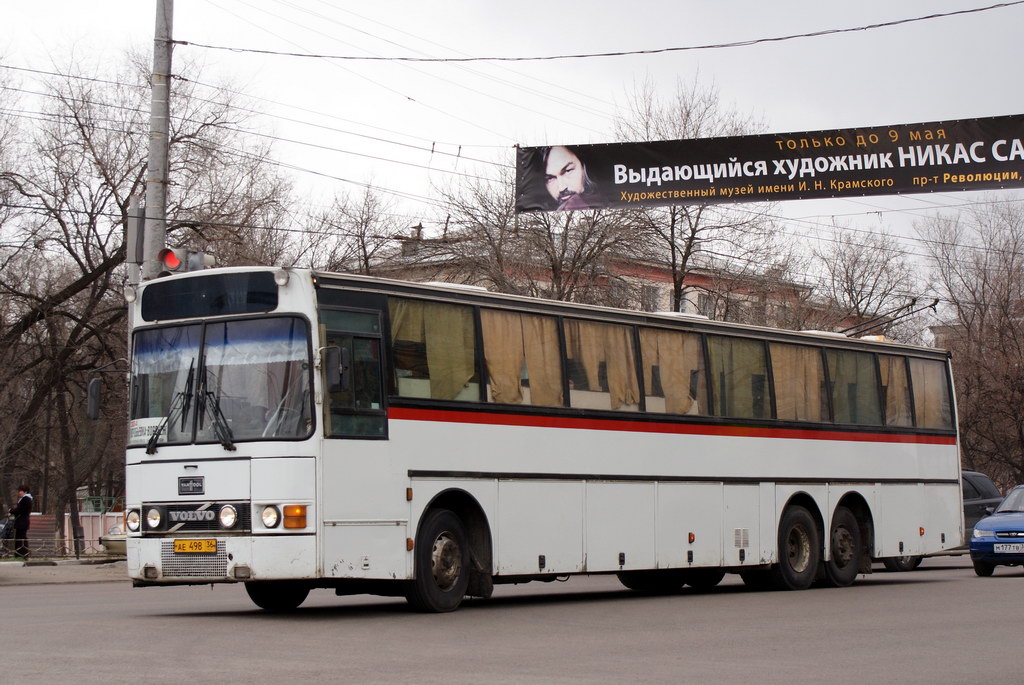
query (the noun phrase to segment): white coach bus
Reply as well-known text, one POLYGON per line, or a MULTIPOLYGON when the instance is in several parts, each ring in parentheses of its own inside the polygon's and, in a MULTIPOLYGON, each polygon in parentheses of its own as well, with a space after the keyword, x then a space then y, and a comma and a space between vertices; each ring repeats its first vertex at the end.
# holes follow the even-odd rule
POLYGON ((629 589, 651 592, 710 587, 732 572, 752 586, 799 590, 816 582, 846 587, 876 559, 938 553, 962 544, 960 465, 948 354, 939 351, 825 334, 802 333, 490 293, 479 289, 278 268, 222 268, 158 279, 139 286, 133 316, 126 516, 128 571, 136 586, 242 582, 256 605, 268 610, 294 610, 313 589, 404 596, 421 611, 454 611, 466 596, 489 597, 495 584, 614 572, 629 589))

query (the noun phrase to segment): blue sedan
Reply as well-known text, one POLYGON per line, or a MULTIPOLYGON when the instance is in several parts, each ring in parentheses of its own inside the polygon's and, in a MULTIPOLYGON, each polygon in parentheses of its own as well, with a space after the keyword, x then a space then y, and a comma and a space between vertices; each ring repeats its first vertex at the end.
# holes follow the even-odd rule
POLYGON ((991 576, 996 565, 1016 566, 1024 564, 1024 485, 1017 485, 1002 501, 991 515, 979 520, 976 524, 969 544, 970 552, 976 574, 983 577, 991 576))

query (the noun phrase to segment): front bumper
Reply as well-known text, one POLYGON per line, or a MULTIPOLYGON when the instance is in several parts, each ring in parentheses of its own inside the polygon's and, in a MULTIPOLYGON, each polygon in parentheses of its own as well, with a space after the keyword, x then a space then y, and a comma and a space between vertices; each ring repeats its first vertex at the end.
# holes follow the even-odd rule
POLYGON ((1001 540, 989 538, 971 539, 970 546, 970 554, 972 561, 979 561, 996 565, 1024 565, 1024 550, 1011 552, 995 552, 995 546, 999 544, 1009 544, 1001 540))
POLYGON ((183 553, 173 551, 175 537, 128 537, 127 542, 127 562, 129 578, 147 584, 186 584, 248 581, 253 580, 309 580, 319 577, 316 550, 316 536, 312 534, 289 534, 291 535, 221 536, 212 535, 205 539, 216 539, 216 551, 207 553, 183 553))

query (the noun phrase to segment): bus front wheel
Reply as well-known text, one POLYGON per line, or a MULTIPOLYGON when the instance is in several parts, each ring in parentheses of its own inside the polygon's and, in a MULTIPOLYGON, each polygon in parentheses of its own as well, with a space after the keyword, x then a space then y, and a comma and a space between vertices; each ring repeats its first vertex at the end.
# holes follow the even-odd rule
POLYGON ((813 517, 803 506, 791 506, 785 510, 779 524, 778 537, 778 563, 772 567, 771 576, 773 584, 776 588, 786 590, 802 590, 808 588, 815 579, 821 554, 821 546, 817 529, 813 517))
POLYGON ((421 524, 414 546, 415 578, 411 582, 406 596, 410 604, 418 610, 426 612, 448 612, 457 609, 466 593, 469 580, 469 565, 470 558, 467 533, 459 517, 451 511, 444 509, 435 509, 426 515, 421 524))
POLYGON ((258 607, 271 612, 284 612, 293 611, 304 602, 309 592, 309 586, 303 583, 292 581, 251 581, 244 584, 250 598, 258 607))

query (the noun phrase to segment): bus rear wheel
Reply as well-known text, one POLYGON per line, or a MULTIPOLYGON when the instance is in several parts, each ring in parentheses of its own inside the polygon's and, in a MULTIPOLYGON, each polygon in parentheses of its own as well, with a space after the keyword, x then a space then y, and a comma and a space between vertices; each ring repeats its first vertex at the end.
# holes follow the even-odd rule
POLYGON ((295 610, 302 604, 308 595, 309 586, 301 582, 291 581, 251 581, 244 584, 250 598, 258 607, 271 612, 286 612, 295 610))
POLYGON ((409 586, 406 597, 410 604, 419 611, 436 613, 453 611, 457 609, 466 593, 469 580, 469 562, 470 558, 467 533, 459 517, 450 510, 436 509, 425 515, 415 542, 415 577, 409 586))
POLYGON ((853 583, 860 569, 862 552, 860 530, 856 518, 850 510, 845 507, 838 507, 834 513, 830 535, 830 558, 825 564, 825 576, 828 584, 835 587, 844 587, 853 583))
POLYGON ((772 583, 776 588, 786 590, 802 590, 808 588, 815 579, 821 554, 821 546, 817 529, 813 518, 806 508, 799 506, 791 506, 785 510, 779 524, 778 537, 778 563, 773 566, 771 572, 772 583))

